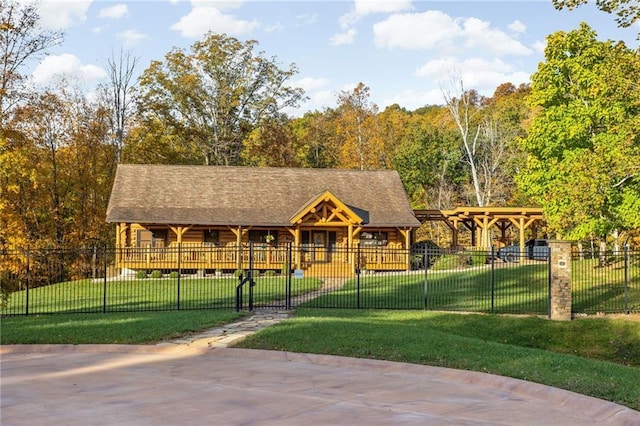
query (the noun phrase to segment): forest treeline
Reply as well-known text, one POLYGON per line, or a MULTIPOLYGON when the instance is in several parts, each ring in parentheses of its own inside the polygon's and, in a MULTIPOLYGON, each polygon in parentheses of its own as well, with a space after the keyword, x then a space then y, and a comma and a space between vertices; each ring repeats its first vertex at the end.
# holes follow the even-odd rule
POLYGON ((587 23, 570 32, 549 34, 544 59, 528 85, 500 84, 491 97, 481 96, 452 73, 449 87, 442 87, 443 103, 412 110, 394 104, 381 110, 370 99, 370 88, 364 83, 336 95, 336 107, 292 117, 285 112, 304 105, 305 93, 290 83, 299 70, 294 64, 284 67, 260 49, 257 41, 242 41, 223 34, 210 33, 187 49, 175 48, 140 71, 138 60, 128 52, 113 53, 105 65, 109 79, 89 96, 73 82, 62 79, 47 88, 33 88, 24 72, 25 66, 45 54, 52 47, 63 42, 63 34, 40 28, 37 4, 0 0, 0 249, 23 247, 79 247, 111 243, 115 234, 105 221, 105 214, 117 163, 183 164, 372 169, 397 169, 414 208, 450 208, 460 205, 485 206, 543 206, 548 222, 548 232, 563 238, 631 241, 640 231, 640 54, 619 41, 601 41, 587 23))

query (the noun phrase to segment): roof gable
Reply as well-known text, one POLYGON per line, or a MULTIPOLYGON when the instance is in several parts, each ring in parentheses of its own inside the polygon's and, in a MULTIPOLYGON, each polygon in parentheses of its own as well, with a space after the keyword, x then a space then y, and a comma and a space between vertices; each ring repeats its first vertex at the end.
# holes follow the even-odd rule
POLYGON ((353 224, 362 225, 365 220, 352 210, 329 191, 325 191, 321 194, 313 198, 290 219, 292 225, 300 224, 306 222, 312 222, 317 225, 337 223, 338 224, 353 224))

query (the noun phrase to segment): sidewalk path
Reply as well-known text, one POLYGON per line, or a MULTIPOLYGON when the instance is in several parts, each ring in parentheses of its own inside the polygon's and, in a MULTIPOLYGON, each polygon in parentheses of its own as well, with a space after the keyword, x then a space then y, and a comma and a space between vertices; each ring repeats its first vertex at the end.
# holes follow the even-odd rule
POLYGON ((261 329, 278 323, 290 317, 291 311, 269 310, 256 310, 247 316, 236 321, 228 324, 203 331, 199 333, 159 343, 156 345, 162 347, 184 345, 192 347, 227 347, 249 335, 261 329))

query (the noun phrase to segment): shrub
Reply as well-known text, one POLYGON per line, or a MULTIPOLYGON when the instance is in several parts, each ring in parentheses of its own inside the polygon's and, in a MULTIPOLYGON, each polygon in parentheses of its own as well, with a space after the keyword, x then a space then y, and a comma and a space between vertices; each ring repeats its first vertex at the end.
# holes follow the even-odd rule
POLYGON ((245 276, 245 272, 244 269, 238 269, 234 271, 234 275, 236 278, 240 276, 240 275, 245 276))
POLYGON ((147 278, 147 274, 146 271, 140 270, 138 271, 136 271, 136 278, 139 279, 145 279, 147 278))
POLYGON ((266 270, 264 274, 265 276, 266 277, 274 277, 276 274, 277 273, 273 270, 267 270, 267 272, 266 270))
POLYGON ((454 269, 465 266, 468 259, 466 256, 451 254, 441 256, 436 260, 430 269, 435 270, 443 270, 454 269))
POLYGON ((467 259, 467 264, 470 266, 476 266, 483 265, 487 263, 487 253, 483 252, 478 252, 474 253, 471 253, 467 259))
POLYGON ((151 272, 151 278, 162 278, 162 272, 159 270, 155 270, 151 272))
POLYGON ((0 274, 0 310, 5 309, 8 305, 11 293, 20 290, 20 281, 19 277, 12 274, 7 271, 2 271, 0 274))
POLYGON ((179 277, 179 273, 176 271, 172 271, 171 273, 170 271, 169 278, 176 279, 179 277))

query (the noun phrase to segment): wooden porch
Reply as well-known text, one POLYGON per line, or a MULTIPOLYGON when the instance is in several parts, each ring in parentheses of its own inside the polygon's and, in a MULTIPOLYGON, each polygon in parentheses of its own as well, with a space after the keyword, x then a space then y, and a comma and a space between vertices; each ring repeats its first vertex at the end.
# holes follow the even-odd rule
POLYGON ((116 267, 136 270, 157 270, 168 271, 179 270, 234 271, 238 269, 270 270, 281 272, 290 262, 292 269, 321 272, 342 271, 339 275, 344 275, 346 271, 353 274, 356 268, 379 271, 397 271, 410 269, 410 255, 408 250, 390 247, 373 247, 349 249, 345 247, 336 248, 301 246, 295 247, 291 246, 247 245, 222 247, 182 243, 159 248, 148 247, 144 248, 121 248, 116 251, 116 267))

